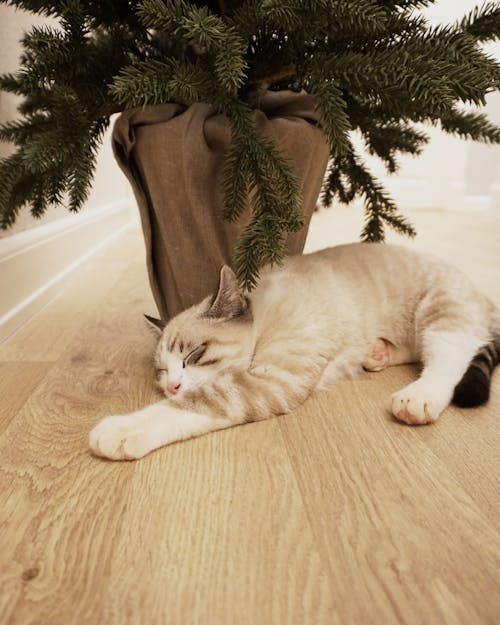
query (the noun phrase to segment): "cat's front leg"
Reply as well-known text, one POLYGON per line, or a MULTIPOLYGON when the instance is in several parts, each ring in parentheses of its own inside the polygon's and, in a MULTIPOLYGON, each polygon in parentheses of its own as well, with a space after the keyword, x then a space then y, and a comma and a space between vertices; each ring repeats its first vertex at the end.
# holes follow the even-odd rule
POLYGON ((188 410, 180 409, 173 406, 166 399, 136 412, 125 415, 106 417, 89 433, 89 445, 92 452, 96 455, 114 460, 131 460, 140 458, 158 448, 174 442, 190 438, 234 425, 234 422, 227 419, 211 417, 188 410))

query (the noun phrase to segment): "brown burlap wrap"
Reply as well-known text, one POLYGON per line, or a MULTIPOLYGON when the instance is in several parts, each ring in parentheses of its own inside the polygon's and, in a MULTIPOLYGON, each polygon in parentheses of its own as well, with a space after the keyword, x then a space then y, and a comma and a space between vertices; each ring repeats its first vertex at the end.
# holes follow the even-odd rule
MULTIPOLYGON (((219 181, 225 153, 231 140, 227 117, 215 112, 209 104, 198 103, 186 108, 177 104, 166 104, 125 111, 116 121, 113 132, 113 146, 116 159, 132 185, 139 208, 146 247, 149 276, 153 294, 162 319, 166 320, 195 303, 216 289, 220 265, 230 263, 235 244, 249 217, 249 208, 236 225, 225 222, 220 218, 221 196, 219 181)), ((301 183, 305 227, 300 232, 289 236, 286 243, 290 253, 300 253, 303 248, 311 215, 318 197, 329 155, 328 147, 317 122, 314 99, 305 93, 281 92, 268 92, 261 100, 254 114, 259 127, 274 138, 278 147, 290 160, 301 183)))

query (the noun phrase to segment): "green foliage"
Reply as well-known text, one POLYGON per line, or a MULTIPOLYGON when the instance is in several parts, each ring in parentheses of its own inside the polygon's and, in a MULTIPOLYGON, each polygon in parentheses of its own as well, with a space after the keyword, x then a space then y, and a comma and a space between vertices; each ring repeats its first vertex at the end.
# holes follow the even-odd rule
POLYGON ((405 218, 397 214, 397 208, 393 201, 384 190, 382 186, 363 165, 360 158, 352 150, 349 154, 332 160, 328 174, 327 183, 323 191, 323 200, 326 205, 330 204, 334 195, 338 196, 340 202, 348 204, 355 198, 361 196, 365 199, 366 222, 362 234, 362 239, 368 241, 379 241, 384 239, 384 222, 400 233, 413 236, 415 231, 405 218))
POLYGON ((395 204, 353 149, 352 132, 360 133, 370 153, 379 157, 391 173, 397 171, 399 154, 419 154, 428 139, 417 124, 431 123, 456 136, 500 144, 500 130, 481 113, 466 111, 462 105, 482 105, 488 93, 500 87, 500 66, 483 51, 480 44, 500 36, 500 9, 497 2, 483 2, 457 23, 431 28, 419 10, 434 0, 143 0, 66 0, 59 2, 32 0, 0 0, 4 3, 58 19, 57 27, 35 27, 24 36, 21 67, 16 73, 0 76, 0 89, 19 95, 21 119, 0 125, 0 140, 13 143, 17 151, 0 162, 0 224, 4 229, 13 224, 21 207, 29 204, 33 216, 40 216, 51 203, 64 204, 77 211, 86 199, 94 171, 96 154, 111 114, 132 107, 173 101, 187 105, 205 100, 229 117, 232 139, 223 169, 224 218, 236 221, 249 200, 253 216, 238 245, 234 260, 241 282, 248 288, 255 286, 261 265, 282 260, 285 234, 301 228, 299 186, 290 165, 270 139, 262 135, 252 121, 252 108, 264 89, 305 89, 316 96, 322 127, 330 148, 331 161, 322 196, 325 203, 351 201, 356 195, 365 199, 366 222, 362 238, 381 241, 386 225, 411 236, 413 229, 398 213, 395 204))
POLYGON ((225 194, 223 216, 229 220, 237 219, 244 208, 249 193, 253 210, 252 219, 244 231, 235 254, 236 271, 243 286, 250 289, 256 286, 260 268, 263 264, 278 262, 285 256, 284 232, 296 232, 302 225, 299 202, 299 185, 285 159, 275 148, 271 139, 260 134, 257 130, 251 117, 251 109, 236 102, 229 113, 232 135, 232 144, 225 162, 223 177, 225 194))
POLYGON ((472 35, 477 41, 486 41, 500 37, 500 5, 496 2, 486 2, 481 6, 476 7, 461 21, 461 28, 472 35))

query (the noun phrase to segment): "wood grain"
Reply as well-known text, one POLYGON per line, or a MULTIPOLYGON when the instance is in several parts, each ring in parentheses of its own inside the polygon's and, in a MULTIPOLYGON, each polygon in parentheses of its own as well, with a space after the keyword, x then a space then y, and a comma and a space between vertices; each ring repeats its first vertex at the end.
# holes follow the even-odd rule
POLYGON ((312 622, 330 624, 335 611, 332 605, 327 573, 317 550, 277 422, 241 429, 167 448, 139 463, 111 463, 94 458, 87 452, 86 435, 92 424, 107 413, 129 410, 154 400, 151 356, 154 340, 139 315, 147 288, 138 278, 143 266, 132 262, 123 279, 104 300, 90 322, 83 324, 71 348, 67 350, 0 439, 0 495, 9 529, 0 535, 1 574, 0 622, 12 625, 43 623, 134 623, 145 622, 182 624, 214 622, 241 623, 304 623, 311 617, 312 622), (125 310, 122 303, 127 296, 134 306, 125 310))
POLYGON ((13 361, 15 362, 0 362, 0 433, 5 429, 33 392, 37 386, 50 369, 51 364, 35 362, 22 363, 13 361))
MULTIPOLYGON (((342 607, 341 618, 344 623, 369 623, 373 611, 384 616, 376 622, 393 623, 494 623, 499 606, 498 586, 500 563, 499 536, 489 516, 485 514, 424 441, 430 429, 434 438, 446 437, 446 414, 433 428, 407 428, 385 415, 380 395, 380 384, 374 378, 342 384, 333 392, 318 396, 295 414, 280 421, 317 541, 330 567, 336 604, 342 607), (454 605, 449 604, 444 597, 454 597, 454 605)), ((498 498, 498 492, 489 477, 474 484, 488 496, 498 498)))
MULTIPOLYGON (((473 411, 450 408, 434 426, 415 428, 399 425, 383 410, 387 396, 414 378, 413 367, 398 367, 339 385, 334 391, 315 396, 292 416, 227 430, 160 450, 138 462, 113 463, 92 457, 87 450, 87 432, 104 415, 132 410, 156 399, 151 358, 155 341, 141 314, 154 311, 143 262, 143 248, 139 233, 133 231, 81 269, 80 278, 0 349, 0 512, 0 625, 133 625, 151 622, 160 625, 373 625, 491 625, 500 623, 500 520, 499 457, 500 370, 495 374, 490 405, 473 411)), ((498 274, 500 217, 482 214, 450 216, 417 214, 415 220, 423 236, 419 244, 465 266, 464 241, 469 240, 468 271, 500 303, 498 274)), ((312 226, 346 241, 357 237, 357 215, 338 211, 318 214, 312 226)))

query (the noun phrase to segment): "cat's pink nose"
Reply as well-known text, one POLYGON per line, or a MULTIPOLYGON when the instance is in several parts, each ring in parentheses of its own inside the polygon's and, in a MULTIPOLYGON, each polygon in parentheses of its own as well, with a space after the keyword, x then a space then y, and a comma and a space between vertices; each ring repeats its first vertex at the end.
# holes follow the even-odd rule
POLYGON ((174 383, 167 385, 167 389, 169 393, 174 394, 176 394, 180 388, 181 387, 181 383, 173 384, 174 383))

